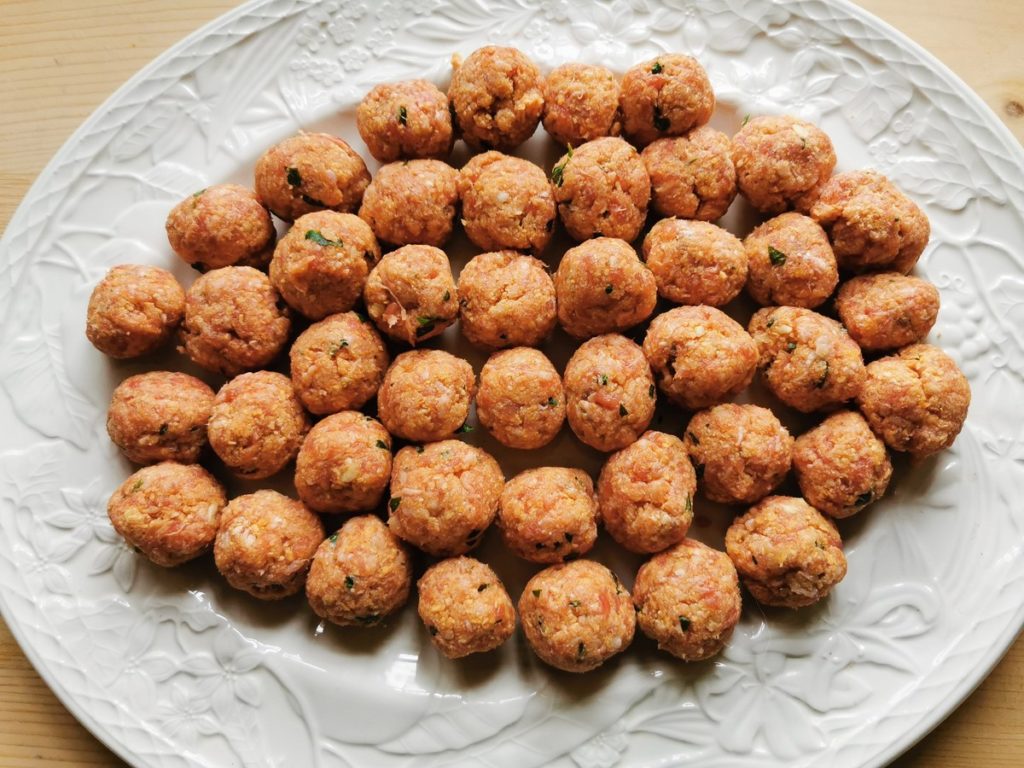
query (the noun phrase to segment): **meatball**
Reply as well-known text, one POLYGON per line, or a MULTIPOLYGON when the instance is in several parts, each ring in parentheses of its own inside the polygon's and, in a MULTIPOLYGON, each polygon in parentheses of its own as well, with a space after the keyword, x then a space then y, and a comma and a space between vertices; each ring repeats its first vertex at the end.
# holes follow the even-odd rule
POLYGON ((387 371, 378 395, 378 410, 380 419, 391 434, 410 441, 423 442, 443 440, 456 432, 466 421, 476 388, 474 373, 469 363, 442 350, 418 350, 400 354, 387 371))
POLYGON ((755 117, 747 122, 732 139, 732 157, 735 167, 739 192, 759 211, 775 214, 803 205, 804 196, 812 193, 831 176, 836 163, 836 156, 830 138, 813 123, 788 115, 777 116, 769 115, 755 117))
POLYGON ((892 466, 884 444, 872 431, 862 415, 853 411, 843 411, 830 416, 817 426, 798 437, 793 448, 793 465, 802 494, 814 507, 834 518, 848 518, 884 495, 892 474, 892 466))
POLYGON ((597 562, 578 560, 573 562, 551 566, 534 575, 527 584, 519 600, 518 608, 525 636, 532 649, 542 661, 563 671, 580 673, 594 670, 614 655, 626 649, 633 639, 636 621, 630 595, 612 571, 597 562))
POLYGON ((300 502, 270 490, 261 490, 232 499, 223 510, 214 545, 214 555, 217 568, 231 586, 262 600, 277 600, 302 591, 312 559, 325 534, 320 519, 300 502))
POLYGON ((747 278, 747 257, 742 244, 733 234, 711 223, 678 219, 664 219, 656 223, 645 238, 643 244, 644 259, 656 282, 658 295, 676 304, 722 306, 733 300, 742 290, 747 278))
POLYGON ((860 349, 838 322, 807 309, 792 307, 767 307, 756 312, 750 321, 749 330, 758 347, 759 363, 768 389, 784 403, 805 413, 834 407, 856 397, 860 391, 865 379, 864 365, 860 349))
POLYGON ((242 375, 226 383, 216 395, 208 425, 209 442, 214 451, 233 473, 249 479, 261 479, 275 474, 295 458, 309 428, 309 421, 289 378, 277 372, 259 371, 242 375))
POLYGON ((840 536, 835 524, 800 498, 770 495, 732 523, 726 534, 726 550, 746 587, 757 601, 763 604, 794 609, 811 605, 826 597, 834 586, 845 577, 847 566, 840 536))
POLYGON ((842 284, 836 299, 836 309, 851 338, 864 349, 872 351, 894 349, 921 341, 929 332, 936 321, 940 303, 939 291, 933 284, 921 278, 894 273, 884 273, 856 277, 842 284))
POLYGON ((651 323, 643 343, 643 352, 654 373, 660 389, 674 403, 687 410, 697 410, 726 400, 742 391, 750 384, 757 366, 757 345, 741 326, 718 309, 702 306, 676 308, 657 316, 651 323))
POLYGON ((749 275, 746 287, 750 296, 761 306, 779 305, 814 308, 825 302, 834 290, 838 282, 837 261, 825 232, 810 218, 795 212, 787 212, 765 222, 753 230, 743 242, 749 267, 749 275))
POLYGON ((514 554, 531 562, 544 563, 556 563, 585 554, 593 547, 597 537, 597 503, 592 479, 584 470, 556 467, 542 467, 524 471, 507 482, 501 495, 497 519, 504 543, 514 554))
POLYGON ((652 205, 657 212, 665 216, 711 221, 721 218, 726 212, 737 194, 736 173, 730 153, 731 143, 726 135, 708 126, 700 126, 684 136, 658 139, 646 147, 641 154, 652 185, 652 205))
POLYGON ((452 234, 459 196, 458 171, 442 161, 425 159, 389 164, 381 167, 365 192, 359 216, 367 222, 380 240, 394 245, 421 244, 441 247, 452 234))
POLYGON ((268 276, 252 267, 226 267, 201 275, 187 291, 184 321, 181 329, 179 350, 201 367, 228 377, 269 365, 287 345, 291 326, 289 316, 268 276))
POLYGON ((963 427, 971 398, 969 383, 952 358, 940 349, 929 344, 914 344, 893 355, 873 362, 867 368, 866 380, 857 398, 857 403, 872 429, 893 450, 909 453, 919 459, 950 447, 963 427))
POLYGON ((514 346, 535 346, 541 344, 551 333, 557 321, 555 285, 542 261, 510 250, 480 254, 472 258, 463 268, 458 279, 458 292, 460 307, 460 327, 463 334, 471 343, 489 349, 497 349, 514 346))
POLYGON ((196 558, 211 547, 217 532, 218 521, 226 500, 224 489, 208 472, 198 465, 183 465, 171 461, 142 468, 132 475, 114 492, 108 503, 108 514, 114 530, 152 562, 163 567, 172 567, 196 558))
POLYGON ((178 372, 154 371, 129 377, 119 384, 112 394, 106 421, 107 430, 111 440, 122 452, 129 461, 139 464, 148 464, 170 460, 185 463, 195 463, 207 441, 207 426, 215 398, 213 390, 197 378, 178 372))
POLYGON ((625 141, 615 137, 604 137, 585 143, 563 155, 553 169, 551 176, 559 215, 569 235, 579 242, 598 235, 631 241, 636 239, 645 223, 651 191, 649 177, 637 150, 625 141))
POLYGON ((789 432, 770 410, 756 405, 726 403, 696 413, 687 425, 686 440, 690 457, 701 479, 703 492, 709 500, 722 503, 753 503, 768 495, 780 485, 790 469, 794 442, 789 432))
POLYGON ((418 611, 435 645, 447 658, 454 659, 492 650, 503 644, 514 632, 516 620, 513 604, 505 588, 496 574, 488 565, 468 557, 457 557, 442 561, 430 567, 419 580, 417 584, 419 594, 418 611))
POLYGON ((407 446, 396 453, 391 479, 389 527, 399 537, 433 556, 446 557, 465 553, 478 545, 485 531, 494 519, 504 484, 504 475, 496 460, 484 451, 457 440, 447 440, 417 447, 407 446))
POLYGON ((298 396, 307 410, 315 414, 327 414, 349 409, 358 409, 377 394, 390 360, 388 353, 380 336, 369 323, 354 312, 349 312, 330 316, 310 326, 295 340, 290 352, 291 377, 298 396))
POLYGON ((625 241, 609 237, 597 237, 566 251, 559 264, 554 280, 557 298, 557 309, 559 321, 566 332, 579 339, 625 330, 647 319, 654 310, 657 299, 657 288, 654 275, 639 259, 635 250, 625 241))
POLYGON ((270 213, 253 191, 236 184, 219 184, 206 188, 187 197, 172 209, 167 218, 165 226, 170 246, 184 261, 202 271, 236 265, 262 267, 269 261, 277 234, 270 213))
POLYGON ((511 47, 488 46, 475 50, 463 61, 453 56, 453 71, 448 95, 453 116, 462 137, 473 149, 511 150, 532 136, 540 120, 544 106, 543 79, 538 69, 530 59, 520 51, 511 47))
POLYGON ((432 83, 421 79, 407 81, 377 84, 361 101, 356 111, 356 127, 371 155, 383 164, 402 159, 425 158, 445 159, 451 151, 454 139, 451 115, 447 96, 432 83))
POLYGON ((636 441, 647 428, 653 416, 656 400, 654 381, 651 370, 640 347, 622 335, 611 334, 592 338, 581 345, 572 356, 566 367, 563 380, 566 398, 566 413, 571 429, 582 442, 600 451, 614 451, 625 447, 636 441))
POLYGON ((626 136, 635 143, 644 146, 661 137, 683 135, 708 122, 715 108, 715 96, 706 72, 697 60, 689 56, 669 53, 633 66, 624 74, 620 102, 623 118, 623 129, 626 136))
POLYGON ((544 99, 543 126, 556 142, 562 145, 575 146, 600 137, 618 135, 621 127, 621 115, 619 109, 620 84, 614 73, 602 66, 574 62, 562 65, 551 71, 544 80, 543 89, 544 99))
POLYGON ((313 558, 306 583, 306 595, 312 609, 320 617, 341 626, 374 626, 386 616, 400 609, 408 599, 412 578, 411 559, 402 544, 379 518, 370 515, 351 518, 335 533, 321 542, 313 558))
POLYGON ((694 540, 686 539, 667 551, 657 555, 641 566, 635 581, 633 599, 637 614, 637 622, 642 632, 657 642, 659 648, 685 661, 701 661, 717 655, 726 645, 740 616, 741 597, 737 572, 728 555, 694 540))
POLYGON ((255 191, 262 203, 280 218, 291 221, 314 211, 325 209, 351 213, 357 210, 370 180, 370 174, 362 158, 342 139, 324 133, 301 133, 284 140, 267 150, 258 160, 255 169, 255 191))
POLYGON ((684 445, 676 436, 649 430, 636 442, 611 456, 601 471, 598 483, 598 503, 600 516, 606 530, 621 545, 632 552, 643 553, 658 552, 682 540, 689 529, 693 516, 693 499, 696 489, 696 476, 684 445))
POLYGON ((565 419, 565 396, 561 378, 548 358, 538 350, 526 347, 519 347, 495 353, 487 360, 481 371, 476 403, 479 422, 501 443, 509 447, 527 450, 540 448, 552 441, 560 430, 565 419))
POLYGON ((459 309, 459 300, 449 261, 444 251, 429 245, 408 245, 386 254, 371 273, 365 287, 364 299, 368 313, 381 331, 389 337, 413 345, 439 335, 456 320, 459 309))
POLYGON ((128 359, 152 353, 164 345, 171 337, 183 318, 185 309, 185 292, 171 273, 161 268, 141 265, 119 265, 112 268, 93 290, 88 303, 86 323, 86 336, 96 349, 116 359, 128 359))
POLYGON ((269 271, 271 282, 290 306, 311 320, 319 320, 329 315, 351 310, 359 299, 371 270, 381 257, 380 247, 369 225, 354 214, 320 211, 301 216, 276 247, 269 271))

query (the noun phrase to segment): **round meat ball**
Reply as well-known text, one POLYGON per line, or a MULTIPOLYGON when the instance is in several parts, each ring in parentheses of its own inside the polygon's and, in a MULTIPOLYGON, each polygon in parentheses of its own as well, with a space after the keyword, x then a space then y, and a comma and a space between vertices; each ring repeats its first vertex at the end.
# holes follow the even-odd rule
POLYGON ((172 567, 193 559, 207 551, 213 545, 221 512, 227 501, 224 490, 214 477, 200 466, 165 462, 143 468, 132 475, 114 492, 108 503, 108 514, 114 530, 152 562, 162 567, 172 567))
POLYGON ((558 213, 569 235, 577 241, 602 236, 631 241, 637 238, 645 223, 651 191, 650 179, 638 152, 632 145, 617 137, 604 137, 585 143, 561 157, 551 173, 558 213))
POLYGON ((844 283, 839 290, 835 303, 840 319, 852 339, 865 350, 873 351, 894 349, 918 342, 925 338, 936 321, 940 303, 939 291, 933 284, 921 278, 895 273, 882 273, 856 277, 844 283))
POLYGON ((306 583, 306 596, 314 612, 321 618, 341 626, 373 626, 402 607, 408 599, 412 580, 412 566, 410 557, 401 543, 380 519, 371 514, 348 519, 337 532, 321 542, 314 555, 306 583))
POLYGON ((415 350, 398 355, 387 371, 378 394, 378 408, 379 418, 390 433, 407 440, 418 442, 440 441, 454 434, 466 421, 476 390, 475 375, 469 363, 442 350, 415 350))
POLYGON ((291 325, 288 313, 267 275, 251 267, 226 267, 201 275, 187 291, 184 320, 181 329, 179 350, 201 367, 228 377, 269 365, 285 347, 288 341, 291 325))
POLYGON ((516 620, 513 604, 504 586, 493 570, 484 563, 468 557, 458 557, 442 561, 430 567, 419 580, 417 584, 419 595, 418 612, 436 647, 449 659, 462 658, 471 654, 490 651, 502 645, 514 632, 516 620))
POLYGON ((867 367, 866 379, 856 401, 872 429, 893 450, 909 453, 916 458, 922 458, 948 448, 962 429, 971 400, 970 384, 952 358, 940 349, 929 344, 915 344, 901 350, 895 355, 877 360, 867 367))
POLYGON ((552 70, 544 80, 543 87, 544 98, 543 125, 545 129, 558 144, 575 146, 600 137, 618 135, 621 128, 621 115, 619 109, 620 84, 614 73, 602 66, 574 62, 562 65, 552 70))
POLYGON ((331 316, 309 326, 294 342, 290 351, 291 378, 297 394, 307 410, 314 414, 328 414, 344 410, 360 408, 376 395, 390 361, 389 355, 381 338, 371 324, 352 311, 331 316))
POLYGON ((770 495, 732 523, 726 534, 726 550, 745 586, 757 601, 766 605, 796 609, 811 605, 826 597, 832 589, 846 574, 847 564, 841 539, 835 524, 800 498, 770 495))
POLYGON ((284 140, 267 150, 258 160, 255 169, 255 191, 261 202, 275 214, 286 221, 291 221, 312 212, 324 209, 353 213, 357 210, 371 178, 363 159, 342 139, 324 133, 301 133, 284 140))
POLYGON ((442 250, 428 245, 408 245, 386 254, 370 274, 363 294, 368 314, 383 333, 392 338, 413 345, 439 335, 456 320, 459 310, 459 300, 448 257, 442 250))
POLYGON ((740 617, 741 597, 737 572, 728 555, 694 540, 687 539, 643 564, 637 574, 633 594, 639 628, 646 635, 657 642, 659 648, 685 661, 703 661, 716 655, 725 647, 740 617))
POLYGON ((636 622, 635 613, 629 593, 610 569, 594 561, 578 560, 569 563, 553 565, 534 575, 527 584, 518 602, 518 608, 525 636, 532 649, 542 661, 563 671, 581 673, 596 669, 613 656, 625 650, 632 641, 636 622))
POLYGON ((458 292, 460 307, 460 326, 462 333, 471 343, 489 349, 517 346, 535 346, 541 344, 554 329, 557 319, 555 285, 543 262, 510 250, 478 254, 463 267, 458 280, 458 292))
POLYGON ((643 352, 654 373, 660 389, 672 402, 687 410, 697 410, 727 400, 745 389, 751 382, 757 366, 757 345, 741 326, 718 309, 704 306, 677 307, 655 317, 649 327, 643 343, 643 352))
POLYGON ((600 451, 619 450, 635 442, 649 425, 654 413, 656 394, 652 372, 639 345, 620 335, 608 334, 585 341, 570 358, 564 373, 563 382, 566 398, 566 413, 571 429, 582 442, 600 451))
POLYGON ((276 233, 270 213, 253 191, 236 184, 221 184, 208 187, 187 197, 172 209, 167 218, 165 227, 170 246, 185 262, 204 271, 233 265, 259 267, 267 265, 273 250, 276 233))
POLYGON ((399 537, 434 557, 447 557, 462 554, 475 548, 494 519, 504 484, 504 475, 496 460, 484 451, 457 440, 446 440, 417 447, 407 446, 396 453, 391 478, 391 497, 389 503, 389 528, 399 537))
POLYGON ((747 279, 747 257, 742 244, 733 234, 711 223, 681 219, 663 219, 655 224, 644 239, 643 248, 644 259, 656 282, 658 295, 676 304, 719 306, 729 303, 740 293, 747 279))
POLYGON ((544 106, 543 79, 537 67, 525 54, 515 48, 495 46, 486 46, 475 51, 463 61, 453 56, 453 71, 448 96, 453 117, 459 128, 461 137, 474 149, 511 150, 533 135, 540 120, 544 106))
POLYGON ((369 224, 379 239, 393 245, 422 244, 441 247, 452 234, 459 197, 458 172, 446 163, 436 160, 411 160, 406 162, 389 164, 381 167, 367 189, 358 215, 369 224))
POLYGON ((768 495, 780 485, 790 470, 794 441, 791 435, 770 410, 756 405, 726 403, 696 413, 687 425, 686 440, 690 458, 700 474, 703 492, 709 500, 729 504, 740 503, 751 504, 768 495))
POLYGON ((542 467, 524 471, 507 482, 501 495, 497 518, 497 524, 501 531, 504 544, 517 556, 535 563, 556 563, 585 554, 592 549, 597 537, 597 503, 593 482, 588 474, 582 470, 557 467, 542 467))
POLYGON ((641 154, 652 185, 652 205, 657 212, 665 216, 706 221, 715 221, 724 215, 737 194, 736 173, 731 156, 731 143, 726 135, 708 126, 700 126, 684 136, 658 139, 647 146, 641 154))
POLYGON ((371 155, 383 164, 402 159, 429 158, 442 160, 450 154, 454 140, 454 135, 448 97, 431 82, 420 79, 399 82, 378 84, 363 98, 356 111, 356 127, 371 155))
POLYGON ((207 427, 215 397, 213 390, 198 378, 177 372, 153 371, 129 377, 119 384, 113 392, 106 419, 107 430, 111 440, 132 463, 142 464, 173 461, 189 464, 196 462, 207 441, 207 427))
POLYGON ((208 436, 212 449, 232 472, 247 479, 262 479, 275 474, 295 458, 309 428, 309 421, 289 378, 277 372, 259 371, 241 375, 226 383, 216 395, 208 425, 208 436))
POLYGON ((526 450, 541 448, 551 442, 559 432, 565 419, 565 396, 561 378, 549 359, 539 350, 526 347, 520 347, 494 353, 482 367, 476 401, 478 421, 501 443, 509 447, 526 450))
POLYGON ((301 592, 315 552, 326 535, 320 519, 300 502, 271 490, 261 490, 232 499, 223 510, 214 545, 214 557, 217 568, 231 586, 262 600, 276 600, 301 592))
POLYGON ((830 416, 817 426, 801 435, 795 442, 793 452, 793 466, 802 494, 812 506, 834 518, 848 518, 884 495, 892 475, 892 466, 884 444, 872 431, 862 415, 854 411, 843 411, 830 416))
POLYGON ((810 218, 795 212, 787 212, 768 220, 753 230, 743 242, 749 267, 749 274, 746 286, 748 294, 761 306, 779 305, 802 307, 812 309, 824 303, 838 285, 838 270, 836 258, 824 230, 810 218))
POLYGON ((812 123, 792 116, 765 115, 750 119, 732 139, 732 157, 735 167, 739 192, 759 211, 776 214, 804 205, 803 198, 829 179, 836 165, 836 155, 830 139, 821 129, 812 123))
POLYGON ((161 268, 141 265, 119 265, 112 268, 92 291, 87 308, 86 336, 96 349, 115 359, 128 359, 152 353, 164 345, 171 337, 183 318, 185 309, 185 291, 171 273, 161 268))
POLYGON ((606 530, 621 545, 630 551, 640 553, 658 552, 682 540, 689 529, 693 518, 693 499, 696 489, 696 477, 684 444, 676 436, 648 430, 636 442, 611 456, 601 470, 598 485, 599 514, 606 530))
POLYGON ((697 60, 687 55, 668 53, 630 67, 624 75, 620 101, 625 135, 633 142, 642 146, 662 137, 683 135, 709 121, 715 107, 715 96, 706 72, 697 60))

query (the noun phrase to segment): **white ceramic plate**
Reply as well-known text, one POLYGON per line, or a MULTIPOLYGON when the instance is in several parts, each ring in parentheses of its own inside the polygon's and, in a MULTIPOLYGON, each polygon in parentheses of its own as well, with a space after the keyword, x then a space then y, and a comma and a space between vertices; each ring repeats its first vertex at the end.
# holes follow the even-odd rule
MULTIPOLYGON (((154 62, 110 99, 68 142, 32 188, 6 231, 0 251, 0 374, 5 395, 0 406, 0 601, 4 617, 44 678, 82 722, 129 762, 142 766, 259 766, 630 765, 769 766, 873 766, 886 762, 931 728, 970 692, 1011 643, 1021 625, 1024 570, 1019 492, 1024 485, 1024 219, 1024 152, 986 107, 941 65, 895 32, 849 4, 816 0, 621 0, 583 5, 562 0, 341 0, 259 0, 199 31, 154 62), (421 75, 446 83, 449 56, 492 42, 518 45, 546 67, 571 59, 606 63, 618 70, 662 50, 695 53, 710 71, 721 104, 713 124, 732 133, 746 113, 794 112, 820 122, 835 140, 842 170, 871 165, 889 174, 927 209, 935 234, 919 269, 941 287, 943 305, 933 339, 956 357, 971 379, 975 399, 967 426, 952 450, 912 470, 899 465, 892 495, 843 527, 850 574, 823 606, 796 614, 762 613, 750 604, 727 652, 714 663, 682 666, 642 641, 597 673, 575 678, 541 668, 517 637, 497 654, 454 664, 439 659, 409 608, 385 630, 320 629, 301 599, 265 606, 226 589, 207 561, 167 573, 141 560, 114 535, 105 516, 105 499, 130 470, 104 435, 105 404, 115 383, 142 366, 110 363, 84 341, 84 308, 90 288, 112 263, 143 261, 173 267, 183 280, 192 277, 168 250, 161 223, 176 199, 216 181, 250 182, 253 163, 263 148, 302 127, 337 131, 368 156, 353 128, 354 104, 375 82, 421 75)), ((599 459, 565 432, 544 460, 596 469, 599 459)), ((492 533, 483 549, 517 595, 530 569, 501 558, 492 533)), ((699 507, 697 536, 720 546, 724 514, 699 507)), ((558 151, 540 131, 523 151, 549 166, 558 151)), ((597 555, 627 577, 638 563, 600 546, 597 555)), ((509 476, 536 458, 498 453, 509 476)), ((727 221, 735 228, 750 226, 739 203, 727 221)), ((463 241, 452 248, 457 264, 470 252, 463 241)), ((668 414, 663 429, 680 430, 679 416, 668 414)))

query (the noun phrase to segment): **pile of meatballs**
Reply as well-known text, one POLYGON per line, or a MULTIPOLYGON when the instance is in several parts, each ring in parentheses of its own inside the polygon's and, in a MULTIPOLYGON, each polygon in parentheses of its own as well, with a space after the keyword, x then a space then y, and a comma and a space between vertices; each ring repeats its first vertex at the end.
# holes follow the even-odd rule
POLYGON ((165 225, 171 248, 201 273, 187 291, 164 268, 118 265, 96 286, 88 306, 87 337, 115 359, 152 354, 176 335, 179 353, 226 381, 218 392, 184 372, 156 371, 128 377, 113 392, 107 422, 110 438, 138 469, 109 499, 114 529, 156 564, 174 567, 212 548, 217 568, 231 586, 268 601, 304 591, 315 614, 338 625, 374 625, 402 607, 411 592, 414 547, 432 560, 417 584, 419 613, 436 647, 451 659, 495 649, 515 632, 517 611, 494 569, 469 556, 494 521, 509 551, 544 567, 529 580, 516 606, 525 638, 542 661, 572 673, 592 670, 630 645, 636 625, 669 654, 695 662, 720 652, 741 615, 740 581, 759 604, 797 608, 819 602, 844 577, 847 565, 835 519, 855 515, 885 494, 892 472, 890 449, 919 459, 949 447, 961 429, 971 397, 968 382, 949 355, 922 341, 936 320, 940 294, 929 282, 909 275, 929 239, 926 215, 884 176, 869 170, 838 173, 832 142, 818 126, 793 116, 754 116, 731 138, 708 126, 716 101, 706 71, 689 55, 666 54, 634 66, 620 79, 602 66, 567 64, 546 75, 512 47, 486 47, 455 61, 449 93, 424 80, 377 85, 357 107, 357 130, 380 168, 374 178, 349 143, 324 133, 300 133, 268 149, 256 164, 254 190, 226 183, 198 191, 172 209, 165 225), (609 455, 597 481, 580 469, 543 465, 506 480, 496 459, 459 438, 475 399, 479 423, 505 447, 534 451, 553 441, 566 419, 579 441, 609 455), (742 506, 721 552, 688 538, 698 486, 710 501, 742 506), (294 471, 295 499, 268 489, 228 499, 221 483, 200 464, 208 446, 226 470, 251 480, 294 471), (824 419, 795 440, 770 409, 732 402, 758 374, 780 404, 824 419), (608 567, 587 559, 600 525, 622 548, 651 557, 637 572, 632 595, 608 567), (566 151, 550 170, 509 154, 540 124, 566 151), (457 321, 467 341, 491 353, 478 376, 468 362, 427 344, 457 321), (739 194, 766 219, 742 240, 715 224, 739 194), (580 343, 561 375, 540 349, 557 325, 580 343), (648 430, 659 396, 690 417, 680 436, 648 430), (444 247, 458 223, 479 251, 454 278, 444 247), (745 328, 721 310, 744 290, 760 306, 745 328), (543 253, 559 225, 577 244, 558 257, 543 253), (446 163, 457 138, 477 153, 459 170, 446 163), (803 498, 771 495, 793 469, 803 498), (293 225, 278 241, 272 215, 293 225), (271 370, 287 351, 290 376, 271 370))

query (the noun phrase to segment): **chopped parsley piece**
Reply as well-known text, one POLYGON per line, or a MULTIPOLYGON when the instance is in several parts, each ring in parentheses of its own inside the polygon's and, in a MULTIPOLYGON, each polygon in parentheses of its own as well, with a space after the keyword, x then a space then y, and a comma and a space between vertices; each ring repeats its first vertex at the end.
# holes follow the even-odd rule
POLYGON ((700 441, 696 434, 691 431, 688 431, 687 434, 688 437, 694 445, 699 445, 700 441))
POLYGON ((741 127, 745 127, 748 123, 750 120, 750 115, 746 114, 743 119, 741 126, 741 127))
POLYGON ((550 397, 547 402, 548 406, 554 407, 558 405, 558 401, 555 397, 550 397))
POLYGON ((574 599, 569 601, 569 606, 573 608, 577 608, 580 607, 581 603, 579 600, 574 599))
POLYGON ((624 417, 628 415, 628 411, 624 405, 620 403, 619 408, 619 416, 624 417))
POLYGON ((305 234, 305 239, 312 241, 318 245, 326 247, 331 246, 339 247, 343 246, 343 242, 330 240, 326 238, 317 230, 308 230, 305 234))
POLYGON ((203 195, 203 194, 206 190, 206 188, 203 188, 193 194, 193 198, 198 198, 203 195))
POLYGON ((346 575, 344 582, 345 586, 347 590, 353 590, 355 585, 355 578, 350 575, 346 575))
POLYGON ((580 641, 577 648, 577 659, 581 659, 585 658, 586 654, 586 646, 584 642, 580 641))
POLYGON ((448 301, 450 300, 451 296, 450 291, 446 290, 443 296, 443 301, 447 302, 448 301))
POLYGON ((786 254, 782 252, 770 245, 768 247, 768 253, 772 266, 781 266, 785 264, 787 259, 786 254))
POLYGON ((651 69, 651 74, 660 74, 664 68, 660 61, 656 61, 651 69))
POLYGON ((131 489, 129 493, 134 493, 142 488, 144 482, 141 478, 136 480, 131 489))
POLYGON ((164 423, 159 426, 158 434, 161 436, 166 435, 169 429, 169 423, 164 423))
POLYGON ((691 626, 691 621, 687 618, 680 615, 679 620, 681 629, 685 632, 689 631, 691 626))
POLYGON ((610 294, 612 293, 614 289, 612 284, 607 284, 604 290, 606 294, 610 294))
POLYGON ((794 351, 798 345, 794 342, 788 342, 786 346, 786 351, 790 352, 794 351))
POLYGON ((430 316, 417 316, 417 324, 416 335, 418 338, 426 335, 430 333, 435 329, 437 318, 430 316))
POLYGON ((301 186, 303 182, 301 175, 297 168, 293 167, 289 167, 287 170, 287 181, 290 186, 297 187, 301 186))
POLYGON ((336 532, 329 537, 329 541, 332 543, 336 543, 338 538, 338 533, 336 532))
POLYGON ((693 512, 693 500, 692 496, 688 495, 686 501, 685 508, 686 512, 693 512))
POLYGON ((653 126, 659 131, 667 131, 671 126, 671 121, 661 113, 660 106, 656 105, 654 109, 653 126))
POLYGON ((608 384, 608 376, 602 373, 599 377, 599 381, 602 387, 603 386, 607 386, 608 384))
POLYGON ((421 454, 425 451, 424 446, 420 445, 421 446, 417 446, 416 451, 419 454, 421 454))
POLYGON ((465 422, 463 425, 456 430, 456 433, 470 433, 474 431, 474 427, 465 422))
POLYGON ((389 502, 389 508, 392 512, 397 510, 401 502, 401 497, 393 497, 389 502))
POLYGON ((485 583, 478 585, 477 590, 478 592, 482 592, 486 590, 490 585, 486 583, 485 583))
POLYGON ((565 168, 573 155, 573 150, 571 145, 568 145, 566 157, 563 162, 558 164, 552 169, 551 176, 551 181, 559 187, 563 186, 563 177, 565 168))
POLYGON ((766 323, 766 328, 772 328, 776 321, 775 317, 770 317, 766 323))
POLYGON ((406 126, 407 124, 407 110, 405 106, 400 106, 398 113, 398 121, 401 125, 406 126))
POLYGON ((648 391, 649 397, 653 399, 655 397, 656 389, 654 384, 650 385, 648 391))
POLYGON ((385 450, 390 450, 386 442, 380 439, 376 440, 376 447, 385 450))
POLYGON ((539 598, 541 594, 541 590, 539 589, 536 589, 532 590, 532 593, 535 598, 539 598))
POLYGON ((332 359, 336 357, 340 350, 348 346, 348 341, 345 339, 341 339, 330 348, 329 353, 332 359))
POLYGON ((873 498, 873 490, 869 490, 856 498, 854 506, 861 507, 871 502, 873 498))

